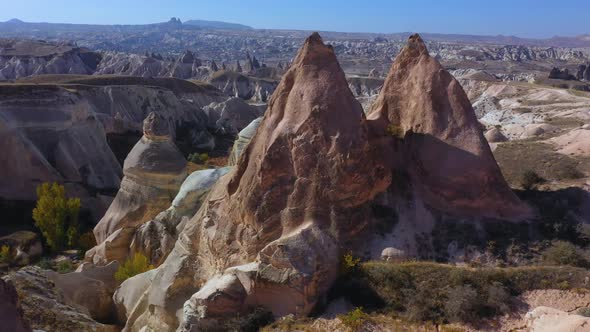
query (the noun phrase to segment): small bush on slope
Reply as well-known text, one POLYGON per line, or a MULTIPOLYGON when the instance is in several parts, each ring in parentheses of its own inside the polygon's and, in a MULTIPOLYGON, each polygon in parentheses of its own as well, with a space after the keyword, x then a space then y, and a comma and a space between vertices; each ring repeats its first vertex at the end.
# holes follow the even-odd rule
POLYGON ((555 241, 552 245, 543 252, 543 259, 545 263, 556 265, 567 265, 579 267, 587 267, 588 263, 585 258, 582 252, 582 249, 569 242, 561 241, 555 241))
POLYGON ((396 315, 402 315, 413 321, 443 323, 458 320, 467 322, 490 317, 508 311, 511 298, 529 290, 558 288, 562 289, 579 288, 588 288, 583 282, 588 272, 584 269, 572 267, 535 266, 508 268, 485 268, 477 269, 425 262, 416 262, 397 264, 378 262, 361 263, 357 272, 341 278, 330 292, 330 298, 346 297, 353 305, 365 307, 369 312, 385 312, 396 315), (445 305, 449 300, 456 302, 451 305, 445 305))
POLYGON ((12 258, 11 256, 10 247, 6 245, 3 245, 0 249, 0 263, 5 263, 7 264, 11 263, 12 258))
POLYGON ((347 313, 338 316, 344 325, 349 328, 352 332, 360 331, 365 322, 369 320, 369 315, 363 311, 362 307, 358 307, 353 310, 347 313))
POLYGON ((122 282, 134 276, 148 271, 154 269, 154 266, 149 264, 148 260, 146 256, 140 253, 136 253, 133 257, 129 258, 123 265, 121 265, 115 274, 115 279, 120 282, 122 282))

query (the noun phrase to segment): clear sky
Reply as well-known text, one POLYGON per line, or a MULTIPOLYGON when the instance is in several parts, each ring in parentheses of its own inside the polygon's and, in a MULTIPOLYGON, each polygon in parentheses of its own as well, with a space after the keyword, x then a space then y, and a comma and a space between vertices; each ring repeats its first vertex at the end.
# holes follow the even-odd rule
POLYGON ((91 23, 100 24, 140 24, 166 21, 171 17, 178 17, 182 20, 196 19, 217 20, 244 24, 259 28, 275 28, 354 32, 427 32, 495 35, 500 34, 527 37, 550 37, 555 35, 570 36, 590 33, 590 0, 356 0, 352 1, 344 0, 0 0, 0 21, 16 18, 30 22, 91 23))

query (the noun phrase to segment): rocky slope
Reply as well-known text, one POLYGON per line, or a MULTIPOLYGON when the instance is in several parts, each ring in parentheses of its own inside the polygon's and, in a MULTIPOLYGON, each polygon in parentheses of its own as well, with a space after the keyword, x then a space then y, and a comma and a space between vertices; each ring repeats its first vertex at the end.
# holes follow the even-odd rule
POLYGON ((64 43, 53 44, 42 41, 22 40, 10 40, 0 39, 0 80, 12 79, 44 74, 83 74, 85 75, 94 73, 102 57, 99 53, 92 52, 87 49, 64 43))
MULTIPOLYGON (((142 123, 149 113, 164 114, 171 120, 174 134, 188 152, 215 148, 215 135, 221 132, 215 123, 222 115, 214 113, 217 117, 212 127, 203 107, 212 103, 219 106, 229 98, 210 85, 169 78, 152 79, 112 76, 91 77, 58 75, 24 80, 17 84, 3 84, 0 89, 0 146, 5 152, 5 158, 0 159, 0 170, 4 175, 0 181, 0 197, 6 200, 19 200, 32 201, 36 199, 36 188, 40 183, 55 181, 66 184, 68 193, 82 198, 83 206, 91 208, 94 220, 100 220, 109 203, 102 195, 108 195, 119 189, 122 173, 119 154, 127 154, 130 148, 115 141, 116 137, 129 137, 133 139, 142 128, 142 123), (38 80, 41 84, 31 83, 38 80)), ((259 110, 243 102, 234 103, 222 106, 223 120, 218 124, 223 128, 229 128, 236 133, 261 114, 259 110)))
POLYGON ((367 118, 352 93, 331 47, 324 45, 318 34, 307 39, 270 100, 269 108, 242 156, 234 160, 236 167, 216 183, 194 217, 185 224, 172 251, 160 267, 123 283, 114 296, 128 332, 148 328, 164 331, 191 331, 218 326, 219 321, 261 305, 277 316, 290 314, 305 315, 322 299, 337 273, 339 257, 350 250, 371 255, 374 250, 396 247, 411 256, 417 254, 418 236, 428 236, 436 219, 443 217, 471 221, 487 218, 518 221, 531 213, 512 193, 502 177, 467 98, 457 81, 430 56, 419 36, 413 36, 396 60, 374 107, 367 118), (386 237, 374 233, 378 223, 386 223, 391 230, 386 237))

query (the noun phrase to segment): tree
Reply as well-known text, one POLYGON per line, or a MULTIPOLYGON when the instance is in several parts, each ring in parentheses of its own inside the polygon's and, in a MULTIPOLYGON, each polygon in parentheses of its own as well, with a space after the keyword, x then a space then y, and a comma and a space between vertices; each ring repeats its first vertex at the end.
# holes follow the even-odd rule
POLYGON ((78 234, 78 217, 81 203, 79 198, 66 198, 64 186, 57 183, 44 183, 37 188, 37 194, 38 198, 35 209, 33 211, 33 218, 35 221, 35 226, 40 230, 48 245, 52 251, 59 251, 63 249, 67 246, 72 247, 76 245, 78 234))

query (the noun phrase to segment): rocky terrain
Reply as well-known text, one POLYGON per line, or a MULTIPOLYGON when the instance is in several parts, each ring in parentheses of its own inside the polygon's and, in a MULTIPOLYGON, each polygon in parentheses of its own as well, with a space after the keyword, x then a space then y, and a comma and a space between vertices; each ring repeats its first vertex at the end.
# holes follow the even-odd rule
POLYGON ((236 133, 260 115, 260 110, 239 100, 224 104, 230 97, 209 85, 173 79, 149 79, 115 76, 104 76, 93 78, 66 76, 46 76, 40 81, 33 79, 13 84, 3 84, 0 88, 0 134, 5 155, 0 164, 3 175, 0 187, 0 197, 7 201, 34 201, 36 197, 35 189, 40 183, 57 181, 66 184, 68 192, 82 198, 84 205, 91 210, 91 220, 100 220, 110 203, 110 197, 119 189, 124 168, 123 161, 141 134, 143 120, 152 112, 165 116, 169 119, 173 135, 182 145, 184 158, 189 152, 214 150, 216 137, 236 133), (214 108, 206 112, 202 108, 210 105, 214 108))
POLYGON ((267 31, 216 22, 184 22, 174 19, 167 23, 144 26, 47 26, 42 33, 26 22, 0 23, 8 37, 76 38, 76 44, 16 39, 0 41, 0 145, 5 157, 0 159, 0 208, 18 217, 0 226, 0 248, 8 247, 9 260, 0 256, 0 316, 14 331, 161 331, 242 330, 247 326, 264 327, 268 331, 381 330, 548 331, 584 330, 589 321, 580 310, 588 306, 587 228, 590 223, 590 101, 586 39, 525 40, 508 37, 430 35, 427 43, 418 35, 324 34, 287 31, 267 31), (86 228, 94 228, 95 243, 77 253, 56 253, 55 262, 74 262, 78 269, 56 272, 44 265, 16 268, 36 262, 46 249, 36 233, 16 230, 32 229, 30 215, 38 184, 55 181, 64 185, 69 196, 81 197, 86 228), (119 280, 120 270, 138 257, 145 257, 147 268, 119 280), (559 250, 560 261, 546 253, 565 242, 574 247, 559 250), (119 39, 107 40, 89 33, 97 30, 119 39))

